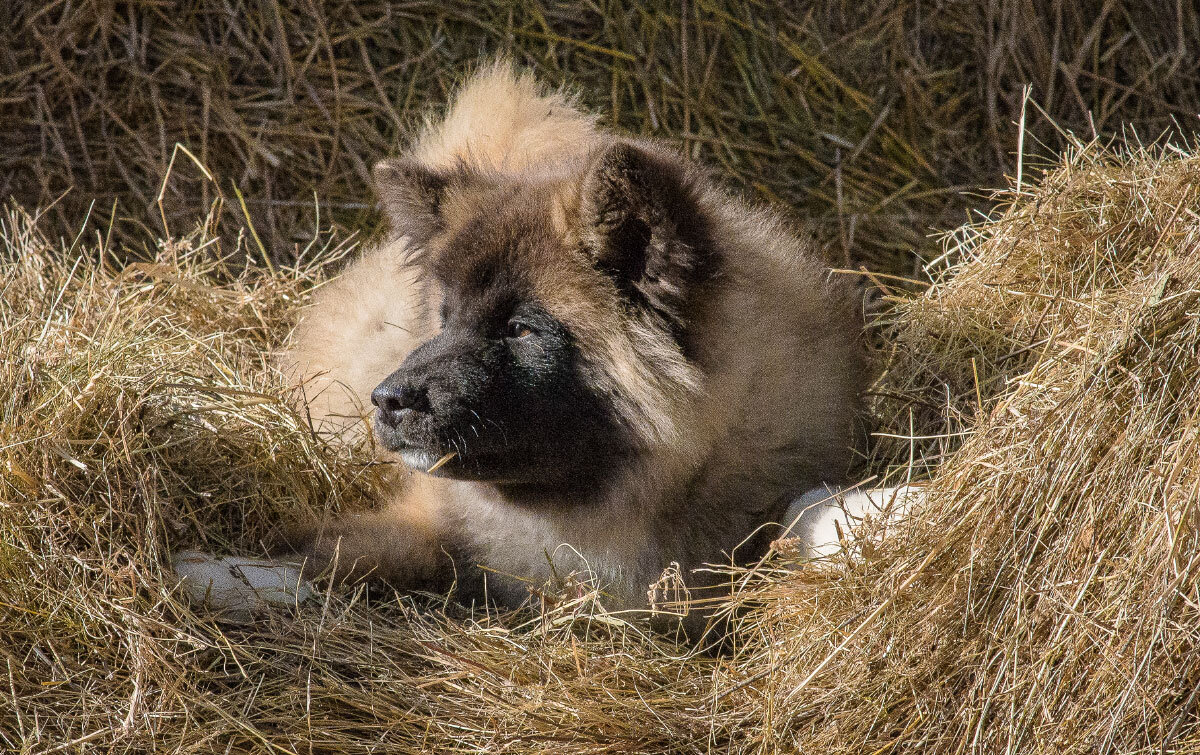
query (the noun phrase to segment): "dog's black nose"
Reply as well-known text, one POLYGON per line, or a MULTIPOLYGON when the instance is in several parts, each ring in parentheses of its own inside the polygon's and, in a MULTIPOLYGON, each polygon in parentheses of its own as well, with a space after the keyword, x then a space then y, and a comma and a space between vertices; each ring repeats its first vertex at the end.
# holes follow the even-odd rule
POLYGON ((390 385, 385 383, 375 388, 371 395, 372 403, 379 408, 383 420, 391 424, 398 423, 403 412, 408 409, 421 410, 424 404, 424 392, 420 389, 410 385, 390 385))

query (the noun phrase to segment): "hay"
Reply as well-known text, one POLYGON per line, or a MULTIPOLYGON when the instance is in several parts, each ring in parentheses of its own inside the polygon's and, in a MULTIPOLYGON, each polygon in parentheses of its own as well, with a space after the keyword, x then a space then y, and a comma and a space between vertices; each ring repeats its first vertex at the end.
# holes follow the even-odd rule
POLYGON ((879 389, 885 433, 902 437, 879 449, 900 473, 929 474, 930 508, 885 541, 864 543, 861 558, 783 569, 787 555, 746 576, 732 655, 705 658, 595 611, 586 592, 561 594, 545 611, 489 616, 381 593, 330 593, 313 605, 275 612, 250 625, 223 624, 182 600, 164 567, 171 552, 191 548, 253 554, 276 519, 362 505, 372 495, 374 470, 357 454, 324 447, 284 403, 263 354, 282 334, 290 310, 321 271, 211 263, 204 230, 160 247, 158 263, 118 270, 95 246, 51 243, 18 211, 4 218, 0 355, 0 747, 21 751, 538 752, 1185 752, 1200 752, 1200 424, 1200 154, 1141 151, 1120 156, 1093 146, 1077 150, 1038 184, 1005 197, 998 215, 949 237, 950 260, 924 295, 894 303, 889 370, 879 389))
POLYGON ((861 563, 844 565, 840 580, 802 591, 772 580, 755 599, 765 605, 752 625, 765 639, 750 665, 769 682, 773 709, 788 711, 765 739, 790 738, 807 751, 1036 752, 1200 752, 1200 409, 1200 215, 1200 155, 1166 150, 1167 157, 1144 150, 1118 157, 1093 145, 1081 145, 1035 188, 1005 196, 1008 208, 991 221, 961 229, 947 240, 957 263, 941 271, 927 295, 897 303, 892 361, 883 384, 882 417, 897 442, 879 452, 933 466, 928 511, 861 563))
MULTIPOLYGON (((375 227, 368 165, 410 137, 428 105, 443 102, 457 77, 482 55, 505 51, 552 83, 567 83, 621 128, 678 142, 752 196, 808 219, 833 245, 838 262, 909 276, 919 273, 920 256, 936 252, 929 233, 961 224, 965 210, 986 203, 970 192, 1002 184, 1011 173, 1025 85, 1053 120, 1080 135, 1116 133, 1130 123, 1147 139, 1179 124, 1185 133, 1195 128, 1200 102, 1200 11, 1191 2, 1042 2, 1011 0, 762 3, 659 0, 652 2, 357 2, 196 0, 182 7, 84 0, 66 3, 15 3, 0 31, 0 197, 14 196, 26 207, 52 207, 47 232, 72 236, 94 200, 92 227, 106 229, 115 215, 115 237, 139 249, 189 227, 200 207, 220 199, 219 219, 226 246, 249 224, 277 261, 288 260, 320 220, 348 230, 375 227)), ((1026 149, 1055 153, 1066 143, 1049 118, 1030 105, 1026 149)))

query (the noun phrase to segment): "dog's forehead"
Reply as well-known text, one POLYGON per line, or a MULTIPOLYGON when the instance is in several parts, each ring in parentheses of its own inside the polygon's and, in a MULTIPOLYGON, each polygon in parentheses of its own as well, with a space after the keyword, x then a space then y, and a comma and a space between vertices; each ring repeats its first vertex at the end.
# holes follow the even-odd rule
POLYGON ((504 186, 457 197, 447 209, 447 232, 431 252, 432 272, 445 290, 452 291, 462 300, 484 302, 533 299, 559 298, 570 280, 575 279, 587 264, 574 239, 564 209, 553 192, 542 186, 504 186))

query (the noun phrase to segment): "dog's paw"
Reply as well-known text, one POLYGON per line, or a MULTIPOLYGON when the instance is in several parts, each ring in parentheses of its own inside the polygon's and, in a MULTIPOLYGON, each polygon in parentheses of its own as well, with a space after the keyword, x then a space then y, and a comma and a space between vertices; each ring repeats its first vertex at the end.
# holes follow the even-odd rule
POLYGON ((231 621, 246 621, 257 611, 272 605, 296 605, 310 598, 315 593, 300 571, 291 564, 268 560, 229 556, 222 557, 195 551, 186 551, 176 554, 171 566, 179 578, 184 591, 192 600, 206 605, 231 621))
POLYGON ((831 556, 854 542, 856 531, 866 518, 873 518, 882 523, 899 522, 924 501, 924 493, 918 485, 903 485, 885 488, 843 491, 822 485, 791 503, 784 518, 784 537, 796 539, 805 558, 815 559, 831 556))

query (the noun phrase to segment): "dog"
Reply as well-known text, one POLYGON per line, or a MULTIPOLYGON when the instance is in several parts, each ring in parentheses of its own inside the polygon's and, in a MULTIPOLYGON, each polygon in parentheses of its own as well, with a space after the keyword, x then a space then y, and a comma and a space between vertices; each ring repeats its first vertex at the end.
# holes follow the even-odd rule
MULTIPOLYGON (((816 249, 775 214, 734 197, 700 167, 657 141, 614 134, 562 92, 550 91, 504 61, 482 67, 463 84, 442 118, 433 120, 403 154, 374 165, 374 187, 389 220, 390 235, 317 292, 294 331, 282 360, 318 430, 355 443, 372 428, 382 455, 402 469, 382 510, 323 524, 287 538, 287 547, 315 572, 336 565, 336 579, 379 578, 403 589, 456 590, 460 599, 519 606, 540 584, 569 573, 586 574, 612 607, 647 607, 650 586, 670 567, 683 576, 685 590, 711 589, 723 579, 704 564, 741 564, 763 556, 791 501, 816 485, 846 481, 864 434, 863 392, 872 377, 856 287, 828 274, 816 249)), ((685 624, 700 626, 706 613, 694 610, 685 624)))

